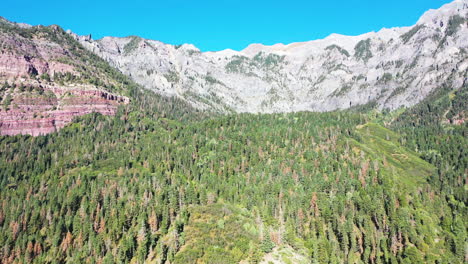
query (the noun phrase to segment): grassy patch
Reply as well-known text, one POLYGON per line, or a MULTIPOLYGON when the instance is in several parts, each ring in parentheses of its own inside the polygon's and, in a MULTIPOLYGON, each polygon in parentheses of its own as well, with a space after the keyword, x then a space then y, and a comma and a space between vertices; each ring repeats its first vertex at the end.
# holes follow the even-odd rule
POLYGON ((377 160, 383 164, 387 173, 393 174, 402 185, 410 190, 424 182, 426 178, 433 173, 434 167, 420 158, 416 153, 411 151, 404 147, 399 143, 400 137, 398 134, 375 123, 368 123, 357 128, 357 131, 361 138, 360 142, 356 141, 354 143, 357 148, 363 151, 373 160, 377 160))

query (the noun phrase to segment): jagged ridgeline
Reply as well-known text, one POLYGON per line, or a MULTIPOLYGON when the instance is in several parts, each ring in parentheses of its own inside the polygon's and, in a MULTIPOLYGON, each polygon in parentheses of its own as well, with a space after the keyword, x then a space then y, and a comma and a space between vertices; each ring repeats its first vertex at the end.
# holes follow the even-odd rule
MULTIPOLYGON (((218 117, 203 121, 179 121, 145 115, 143 111, 122 109, 113 117, 94 114, 86 116, 56 133, 38 137, 20 136, 0 138, 0 201, 0 238, 2 263, 96 262, 113 263, 345 263, 463 263, 465 256, 466 230, 466 207, 462 201, 452 195, 449 186, 442 189, 436 186, 444 183, 442 169, 452 171, 443 164, 437 167, 420 158, 418 153, 404 146, 406 138, 371 121, 370 115, 355 113, 306 113, 261 115, 245 114, 218 117)), ((466 171, 466 150, 458 166, 466 171)), ((446 140, 447 145, 456 143, 446 140)))
MULTIPOLYGON (((30 123, 36 122, 39 128, 43 128, 41 122, 50 119, 62 121, 67 124, 70 120, 61 120, 61 114, 78 115, 86 114, 90 112, 99 112, 103 114, 114 114, 118 105, 124 105, 130 102, 126 109, 137 109, 148 114, 165 116, 175 119, 183 119, 188 117, 187 113, 191 113, 189 118, 194 118, 199 111, 180 100, 173 97, 163 97, 156 94, 142 89, 130 79, 98 56, 84 48, 78 41, 60 27, 55 25, 49 26, 32 26, 13 23, 0 18, 0 45, 2 52, 0 56, 0 99, 2 106, 0 113, 0 133, 5 134, 16 134, 24 132, 35 135, 39 133, 30 133, 32 129, 21 123, 25 120, 30 123)), ((46 133, 52 131, 40 131, 46 133)))
POLYGON ((243 50, 237 51, 227 49, 214 52, 202 52, 193 45, 185 44, 176 46, 135 36, 120 38, 111 36, 96 40, 74 35, 86 49, 94 52, 147 89, 166 95, 178 96, 198 108, 227 112, 245 112, 258 113, 313 111, 331 111, 374 102, 381 109, 388 108, 394 110, 402 106, 413 106, 450 79, 451 87, 460 88, 467 76, 468 29, 467 25, 468 5, 467 0, 456 0, 436 10, 428 10, 412 27, 386 28, 356 36, 333 34, 323 39, 296 43, 271 45, 252 44, 243 50))

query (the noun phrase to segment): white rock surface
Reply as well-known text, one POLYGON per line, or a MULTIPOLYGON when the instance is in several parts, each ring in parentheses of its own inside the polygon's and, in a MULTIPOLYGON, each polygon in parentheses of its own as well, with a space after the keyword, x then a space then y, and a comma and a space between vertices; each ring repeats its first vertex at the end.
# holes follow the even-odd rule
POLYGON ((99 55, 143 86, 160 94, 180 97, 201 108, 208 108, 220 111, 255 112, 327 111, 374 102, 380 107, 392 109, 416 104, 436 88, 446 84, 456 89, 467 84, 468 50, 468 31, 467 26, 468 0, 457 0, 438 9, 427 11, 413 27, 385 29, 356 36, 331 35, 325 39, 299 43, 272 45, 253 44, 241 51, 227 50, 203 53, 191 44, 175 46, 156 41, 132 37, 123 38, 107 37, 96 41, 74 35, 84 46, 99 55))

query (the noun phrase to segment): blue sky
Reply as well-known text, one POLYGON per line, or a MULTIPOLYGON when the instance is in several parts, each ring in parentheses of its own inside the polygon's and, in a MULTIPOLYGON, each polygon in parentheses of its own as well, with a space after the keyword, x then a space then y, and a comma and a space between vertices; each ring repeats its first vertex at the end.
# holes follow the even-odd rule
POLYGON ((239 0, 235 1, 215 0, 210 1, 168 0, 164 1, 158 0, 149 1, 137 0, 86 0, 62 1, 52 0, 48 1, 34 0, 2 0, 0 15, 12 21, 45 25, 56 24, 82 35, 91 34, 96 39, 106 36, 121 36, 136 35, 173 44, 192 43, 203 51, 214 51, 228 48, 241 50, 251 43, 262 43, 268 45, 279 43, 288 43, 323 38, 332 33, 355 35, 371 31, 377 31, 383 27, 408 26, 413 25, 424 12, 431 8, 438 8, 451 0, 336 0, 332 1, 300 0, 279 1, 275 0, 239 0))

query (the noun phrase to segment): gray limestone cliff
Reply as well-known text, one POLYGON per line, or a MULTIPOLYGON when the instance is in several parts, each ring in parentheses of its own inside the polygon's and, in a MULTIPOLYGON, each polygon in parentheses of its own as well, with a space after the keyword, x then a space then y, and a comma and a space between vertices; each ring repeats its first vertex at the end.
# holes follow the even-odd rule
POLYGON ((457 0, 438 9, 427 11, 413 27, 385 29, 357 36, 346 36, 333 34, 324 39, 306 42, 268 46, 253 44, 241 51, 226 50, 217 52, 200 52, 195 46, 187 44, 175 46, 134 36, 123 38, 107 37, 95 41, 87 37, 75 36, 82 44, 146 88, 161 94, 183 98, 198 107, 220 111, 257 112, 327 111, 375 102, 379 108, 395 109, 402 106, 413 106, 436 88, 447 85, 456 89, 466 84, 468 60, 468 31, 467 24, 468 0, 457 0))

